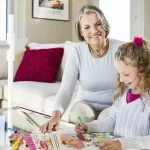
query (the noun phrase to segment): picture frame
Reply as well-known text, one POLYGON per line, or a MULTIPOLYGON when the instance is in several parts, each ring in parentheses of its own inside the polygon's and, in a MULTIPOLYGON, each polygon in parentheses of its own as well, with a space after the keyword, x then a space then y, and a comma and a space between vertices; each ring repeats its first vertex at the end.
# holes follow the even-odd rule
POLYGON ((35 18, 47 19, 58 20, 63 20, 68 21, 69 19, 69 0, 32 0, 32 17, 35 18))

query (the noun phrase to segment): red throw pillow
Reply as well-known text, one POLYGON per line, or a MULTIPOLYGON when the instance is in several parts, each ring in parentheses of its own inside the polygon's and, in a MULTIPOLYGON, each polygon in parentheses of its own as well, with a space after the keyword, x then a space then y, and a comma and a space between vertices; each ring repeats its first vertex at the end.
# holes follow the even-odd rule
POLYGON ((19 81, 29 81, 46 82, 55 82, 56 80, 56 76, 59 65, 60 65, 63 54, 64 49, 62 48, 52 48, 48 49, 30 50, 28 47, 24 54, 23 58, 17 71, 14 80, 14 82, 19 81))

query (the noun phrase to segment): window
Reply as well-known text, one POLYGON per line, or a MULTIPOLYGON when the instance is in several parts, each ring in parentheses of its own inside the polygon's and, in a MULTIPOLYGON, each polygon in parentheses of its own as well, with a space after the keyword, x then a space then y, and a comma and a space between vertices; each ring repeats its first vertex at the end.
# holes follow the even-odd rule
POLYGON ((109 23, 111 28, 110 31, 109 37, 112 38, 120 40, 126 41, 130 40, 130 0, 100 0, 99 2, 99 6, 100 8, 104 13, 109 23))
POLYGON ((0 0, 0 41, 5 41, 6 39, 6 1, 8 0, 0 0))

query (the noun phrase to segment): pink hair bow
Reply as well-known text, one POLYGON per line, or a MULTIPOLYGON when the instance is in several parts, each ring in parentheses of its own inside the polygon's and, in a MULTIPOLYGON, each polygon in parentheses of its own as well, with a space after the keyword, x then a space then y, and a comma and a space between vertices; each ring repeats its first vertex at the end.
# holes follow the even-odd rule
POLYGON ((141 46, 143 44, 143 40, 142 37, 140 37, 136 36, 136 38, 135 36, 133 42, 134 46, 141 46))

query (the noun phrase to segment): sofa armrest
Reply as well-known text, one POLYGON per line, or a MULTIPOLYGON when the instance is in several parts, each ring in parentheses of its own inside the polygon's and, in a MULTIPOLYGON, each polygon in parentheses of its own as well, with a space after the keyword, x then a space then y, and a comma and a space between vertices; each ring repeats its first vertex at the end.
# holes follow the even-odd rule
MULTIPOLYGON (((24 50, 23 52, 21 52, 15 55, 15 61, 13 63, 13 76, 15 76, 17 70, 20 64, 24 54, 24 50)), ((8 79, 8 62, 6 61, 2 64, 0 64, 0 69, 1 67, 0 72, 0 80, 7 79, 8 79)))
MULTIPOLYGON (((13 74, 15 75, 18 68, 18 66, 19 66, 23 56, 25 50, 25 46, 27 43, 28 39, 26 38, 19 38, 21 39, 16 39, 15 48, 15 54, 16 52, 15 56, 14 67, 14 72, 13 74)), ((8 79, 8 69, 7 54, 7 50, 1 50, 0 53, 0 80, 7 79, 8 79)))

